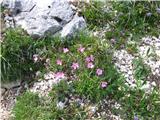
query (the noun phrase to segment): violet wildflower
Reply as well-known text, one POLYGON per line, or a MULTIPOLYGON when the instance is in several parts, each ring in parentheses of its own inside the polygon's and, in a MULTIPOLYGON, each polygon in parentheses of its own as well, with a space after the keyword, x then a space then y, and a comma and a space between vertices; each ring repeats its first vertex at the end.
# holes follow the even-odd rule
POLYGON ((137 116, 134 116, 134 120, 139 120, 137 116))
POLYGON ((96 74, 99 76, 103 74, 103 70, 98 68, 96 71, 96 74))
POLYGON ((88 62, 90 63, 87 63, 87 68, 91 68, 90 69, 94 68, 94 64, 92 62, 88 62))
POLYGON ((94 56, 92 55, 90 55, 90 61, 94 62, 92 61, 94 61, 94 56))
POLYGON ((88 62, 90 62, 90 57, 86 57, 85 61, 88 62))
POLYGON ((83 48, 81 44, 80 47, 78 49, 79 52, 83 53, 85 49, 84 46, 83 48))
POLYGON ((88 62, 93 62, 94 61, 94 57, 95 56, 91 55, 87 57, 86 57, 85 61, 88 62))
POLYGON ((108 84, 107 82, 101 82, 101 86, 100 84, 101 88, 106 88, 108 84))
POLYGON ((62 60, 61 59, 57 59, 56 62, 57 65, 62 65, 62 60))
POLYGON ((71 68, 75 70, 79 68, 79 64, 74 62, 73 62, 71 67, 73 67, 71 68))
POLYGON ((149 17, 153 14, 149 12, 145 15, 148 17, 149 17))
POLYGON ((69 49, 67 48, 63 48, 63 53, 65 53, 69 52, 69 49))
POLYGON ((58 79, 66 77, 65 76, 63 72, 57 72, 55 75, 55 77, 58 79))

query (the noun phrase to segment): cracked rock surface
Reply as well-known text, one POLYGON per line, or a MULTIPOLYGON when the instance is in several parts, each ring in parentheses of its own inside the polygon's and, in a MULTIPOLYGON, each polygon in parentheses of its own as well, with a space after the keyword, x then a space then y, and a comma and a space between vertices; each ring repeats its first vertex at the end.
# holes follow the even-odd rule
POLYGON ((75 33, 76 32, 86 27, 86 23, 83 17, 78 16, 76 13, 75 9, 73 9, 71 4, 66 0, 44 0, 46 1, 40 0, 3 0, 3 1, 2 5, 9 9, 11 13, 11 17, 6 15, 5 20, 7 28, 8 27, 20 27, 27 31, 28 34, 35 38, 43 37, 44 36, 48 34, 54 35, 58 33, 63 37, 69 37, 75 33))

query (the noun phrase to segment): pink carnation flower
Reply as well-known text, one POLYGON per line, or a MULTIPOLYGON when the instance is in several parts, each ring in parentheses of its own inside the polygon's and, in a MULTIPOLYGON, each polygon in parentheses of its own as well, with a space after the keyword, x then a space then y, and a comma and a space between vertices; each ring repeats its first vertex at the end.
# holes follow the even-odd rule
POLYGON ((65 53, 69 52, 69 49, 67 48, 63 48, 63 52, 65 53))
POLYGON ((80 47, 78 49, 79 52, 83 53, 85 49, 84 46, 83 48, 81 44, 80 47))
POLYGON ((94 56, 92 55, 89 56, 85 58, 87 59, 85 59, 87 63, 88 62, 93 62, 94 60, 94 56))
POLYGON ((96 74, 99 76, 103 74, 103 70, 98 68, 96 71, 96 74))
POLYGON ((63 72, 57 72, 55 75, 55 77, 58 79, 66 77, 65 76, 63 72))
POLYGON ((62 65, 62 60, 58 59, 56 61, 57 66, 58 65, 62 65))
POLYGON ((94 62, 92 61, 94 61, 94 56, 92 55, 90 55, 90 61, 94 62))
POLYGON ((73 67, 71 68, 75 70, 79 68, 79 64, 74 62, 73 62, 71 67, 73 67))
POLYGON ((85 61, 88 62, 90 62, 90 57, 86 57, 85 61))
POLYGON ((108 84, 107 82, 101 82, 101 88, 106 88, 108 84))
POLYGON ((87 68, 92 68, 90 69, 94 68, 94 64, 92 62, 88 62, 90 63, 87 63, 87 68))

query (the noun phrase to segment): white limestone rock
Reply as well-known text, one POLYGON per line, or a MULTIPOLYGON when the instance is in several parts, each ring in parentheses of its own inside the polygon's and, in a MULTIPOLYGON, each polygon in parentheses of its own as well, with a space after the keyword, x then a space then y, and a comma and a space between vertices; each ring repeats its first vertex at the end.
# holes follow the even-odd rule
POLYGON ((85 27, 86 27, 86 23, 83 17, 80 17, 76 15, 76 12, 71 6, 67 0, 44 0, 46 1, 40 0, 3 0, 3 1, 2 5, 9 9, 10 9, 12 16, 14 19, 14 26, 16 27, 20 27, 25 30, 26 30, 28 34, 35 38, 43 37, 48 34, 54 35, 58 33, 60 33, 62 37, 70 36, 72 35, 79 30, 80 30, 85 27))

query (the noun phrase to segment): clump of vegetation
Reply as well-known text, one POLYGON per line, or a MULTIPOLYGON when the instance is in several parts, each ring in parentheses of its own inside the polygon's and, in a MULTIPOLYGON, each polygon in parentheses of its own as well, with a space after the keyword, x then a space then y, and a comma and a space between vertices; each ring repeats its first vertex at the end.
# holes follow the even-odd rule
POLYGON ((56 99, 55 100, 64 102, 66 97, 67 99, 73 92, 74 94, 74 89, 72 84, 68 84, 67 81, 63 80, 61 81, 56 85, 55 84, 53 88, 52 89, 52 90, 49 95, 50 95, 52 99, 56 99))
POLYGON ((126 44, 128 39, 136 41, 139 41, 139 39, 147 34, 158 36, 160 32, 159 29, 160 26, 158 26, 160 22, 160 14, 159 10, 160 6, 160 2, 156 1, 147 1, 143 2, 137 1, 117 1, 97 2, 92 1, 91 4, 85 6, 83 11, 82 12, 86 19, 89 27, 93 30, 93 28, 102 27, 109 25, 110 26, 108 30, 106 32, 106 39, 110 40, 111 39, 115 39, 116 42, 115 47, 117 49, 121 48, 122 46, 126 44), (110 6, 112 7, 107 7, 110 6))
POLYGON ((81 119, 85 119, 86 117, 86 112, 75 102, 69 103, 69 104, 64 106, 62 109, 57 107, 58 102, 60 99, 61 101, 59 92, 64 92, 61 94, 66 94, 64 93, 70 94, 68 90, 67 91, 68 87, 67 83, 64 81, 53 87, 56 87, 51 91, 50 96, 49 98, 40 97, 36 94, 31 92, 27 92, 20 96, 17 100, 16 104, 13 109, 13 113, 14 115, 13 119, 16 120, 49 120, 65 119, 65 120, 69 119, 74 120, 81 119), (67 85, 67 86, 63 86, 63 84, 67 85))
POLYGON ((134 59, 133 62, 134 72, 134 76, 136 80, 143 80, 147 79, 147 77, 151 71, 149 67, 142 62, 144 61, 140 58, 138 59, 134 59))
POLYGON ((39 106, 41 105, 41 101, 38 95, 36 94, 34 94, 30 92, 27 92, 25 93, 21 96, 18 98, 17 99, 16 105, 14 107, 13 112, 15 116, 15 118, 13 119, 18 120, 34 120, 38 118, 41 113, 40 114, 40 110, 39 106))
POLYGON ((127 52, 134 55, 134 54, 138 53, 138 51, 137 44, 135 43, 128 43, 126 46, 126 48, 127 52))
POLYGON ((63 42, 60 46, 53 45, 52 51, 52 55, 50 56, 50 60, 49 69, 55 73, 57 77, 62 77, 66 76, 70 78, 74 81, 74 86, 75 90, 79 95, 84 96, 94 101, 98 101, 104 98, 109 95, 113 95, 114 96, 120 86, 122 86, 123 82, 123 78, 121 76, 117 71, 112 62, 112 54, 110 51, 98 46, 99 42, 96 38, 82 34, 77 37, 73 38, 73 41, 69 42, 71 43, 66 46, 65 42, 64 44, 63 42), (97 94, 96 96, 94 95, 97 94))
POLYGON ((83 107, 79 105, 79 103, 75 101, 70 102, 65 100, 69 99, 72 95, 72 97, 76 95, 73 87, 73 85, 71 82, 70 85, 67 81, 63 81, 63 79, 61 82, 56 85, 54 85, 52 90, 49 95, 50 95, 51 99, 51 107, 53 119, 74 119, 72 120, 79 119, 86 119, 87 115, 87 114, 83 107), (58 102, 60 102, 64 103, 64 107, 60 108, 57 106, 58 102))
POLYGON ((159 99, 160 100, 159 94, 160 94, 156 88, 151 92, 153 93, 145 93, 145 91, 143 90, 138 89, 132 90, 127 90, 124 97, 120 99, 119 100, 121 104, 122 108, 121 111, 119 108, 119 114, 121 114, 122 118, 125 119, 133 119, 135 116, 139 118, 140 119, 153 119, 158 120, 160 117, 159 113, 160 107, 159 99), (127 112, 128 111, 130 112, 127 112))
POLYGON ((144 2, 136 1, 130 1, 126 2, 122 1, 123 2, 114 2, 113 5, 113 9, 117 11, 116 16, 116 26, 117 28, 125 33, 127 31, 128 31, 134 35, 139 34, 144 34, 152 31, 152 30, 157 28, 157 24, 159 24, 160 17, 159 11, 158 13, 157 9, 160 5, 160 2, 152 1, 153 2, 149 1, 144 2))
POLYGON ((26 35, 23 31, 18 29, 14 30, 12 29, 10 29, 5 32, 5 37, 1 44, 1 76, 2 82, 21 80, 27 79, 26 78, 27 76, 31 76, 34 75, 30 73, 34 73, 37 70, 41 69, 43 66, 42 62, 35 63, 33 59, 33 55, 36 54, 36 50, 40 44, 40 42, 38 41, 33 40, 32 38, 26 35))
POLYGON ((83 7, 82 12, 82 13, 86 19, 86 20, 89 25, 87 26, 91 29, 93 29, 97 27, 102 27, 106 24, 108 20, 111 20, 111 16, 105 11, 104 11, 103 7, 104 3, 102 2, 97 1, 93 1, 89 4, 87 4, 83 7))
POLYGON ((29 36, 21 29, 7 29, 5 32, 4 40, 2 41, 1 46, 1 57, 0 55, 1 61, 1 76, 2 82, 6 82, 20 80, 33 79, 34 77, 34 73, 37 71, 43 71, 47 63, 46 62, 46 61, 48 57, 52 52, 52 45, 58 45, 60 44, 56 42, 57 40, 57 38, 49 37, 39 40, 40 39, 36 40, 33 39, 29 36))
MULTIPOLYGON (((90 117, 88 112, 86 108, 81 106, 79 103, 74 100, 71 102, 66 101, 70 96, 68 95, 72 95, 72 97, 77 96, 72 85, 74 84, 70 83, 67 83, 67 81, 61 81, 61 82, 54 86, 52 90, 47 98, 38 97, 38 95, 30 92, 27 92, 18 98, 13 110, 14 115, 13 119, 18 120, 24 119, 27 120, 33 120, 35 119, 40 120, 61 119, 69 119, 73 120, 78 119, 89 119, 90 117), (65 104, 62 108, 57 105, 59 101, 63 102, 65 104)), ((155 89, 149 94, 142 90, 138 89, 132 90, 127 88, 124 91, 120 89, 118 90, 124 93, 120 98, 114 99, 122 106, 119 108, 112 108, 110 109, 114 112, 112 113, 118 114, 124 119, 132 119, 136 116, 140 119, 153 119, 158 120, 160 116, 159 115, 160 105, 159 100, 160 100, 159 96, 159 92, 155 89)))

